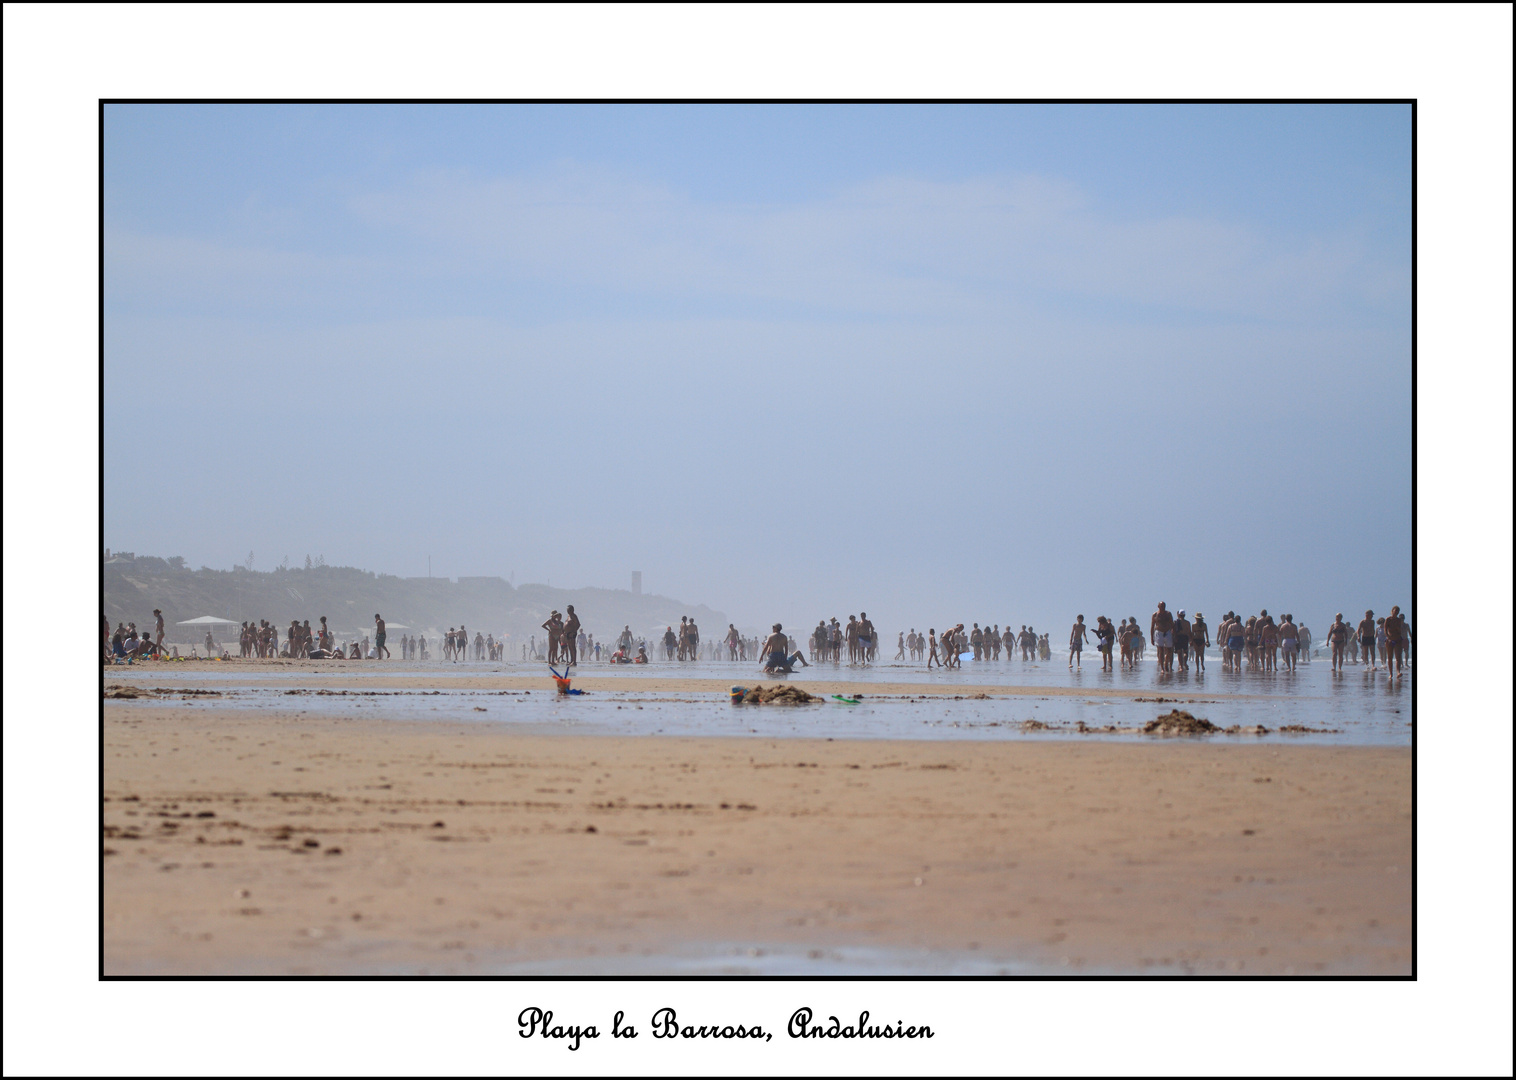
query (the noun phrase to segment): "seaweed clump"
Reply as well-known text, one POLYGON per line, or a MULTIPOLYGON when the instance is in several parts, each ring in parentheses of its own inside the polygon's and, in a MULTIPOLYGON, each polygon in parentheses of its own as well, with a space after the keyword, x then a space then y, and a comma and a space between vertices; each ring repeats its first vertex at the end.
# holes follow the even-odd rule
POLYGON ((1151 721, 1144 725, 1143 732, 1151 734, 1174 735, 1194 735, 1214 733, 1221 730, 1205 718, 1198 718, 1183 710, 1172 711, 1151 721))
POLYGON ((821 699, 793 685, 783 684, 767 688, 760 685, 749 690, 740 699, 743 704, 767 704, 798 705, 814 702, 821 699))

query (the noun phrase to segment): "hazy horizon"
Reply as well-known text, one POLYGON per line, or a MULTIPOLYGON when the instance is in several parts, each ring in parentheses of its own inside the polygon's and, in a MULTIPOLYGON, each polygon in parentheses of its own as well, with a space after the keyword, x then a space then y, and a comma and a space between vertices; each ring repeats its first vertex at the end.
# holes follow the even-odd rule
POLYGON ((868 612, 884 631, 956 620, 1066 625, 1075 613, 1146 617, 1158 599, 1215 617, 1227 608, 1321 614, 1411 604, 1410 106, 109 106, 105 109, 105 545, 226 569, 256 551, 258 570, 312 556, 398 576, 471 577, 624 589, 639 569, 647 591, 724 611, 742 626, 868 612), (126 465, 144 450, 173 462, 126 465))

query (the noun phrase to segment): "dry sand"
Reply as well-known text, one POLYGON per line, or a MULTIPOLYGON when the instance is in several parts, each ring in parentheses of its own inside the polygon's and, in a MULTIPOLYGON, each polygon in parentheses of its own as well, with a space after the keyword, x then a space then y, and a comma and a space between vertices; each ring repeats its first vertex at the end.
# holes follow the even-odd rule
POLYGON ((357 720, 278 713, 107 704, 105 711, 104 965, 107 973, 498 972, 517 962, 561 963, 606 956, 608 971, 659 970, 658 956, 750 944, 800 949, 922 948, 1070 971, 1409 974, 1411 958, 1411 754, 1406 748, 1158 744, 999 743, 526 736, 482 725, 357 720))

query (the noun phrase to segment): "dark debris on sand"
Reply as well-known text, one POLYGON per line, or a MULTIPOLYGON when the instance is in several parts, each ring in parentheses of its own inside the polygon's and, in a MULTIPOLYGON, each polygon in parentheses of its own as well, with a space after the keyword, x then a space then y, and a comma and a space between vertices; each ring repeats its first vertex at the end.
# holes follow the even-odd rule
POLYGON ((173 696, 196 697, 222 696, 221 691, 190 688, 174 688, 160 687, 152 688, 138 687, 120 684, 110 684, 104 688, 104 699, 133 699, 156 696, 160 697, 173 696))
POLYGON ((1186 711, 1174 710, 1144 725, 1143 732, 1151 734, 1176 735, 1193 735, 1214 733, 1222 730, 1206 719, 1196 717, 1186 711))
POLYGON ((767 688, 759 685, 749 690, 740 700, 745 704, 768 704, 797 705, 815 702, 821 699, 793 685, 783 684, 767 688))

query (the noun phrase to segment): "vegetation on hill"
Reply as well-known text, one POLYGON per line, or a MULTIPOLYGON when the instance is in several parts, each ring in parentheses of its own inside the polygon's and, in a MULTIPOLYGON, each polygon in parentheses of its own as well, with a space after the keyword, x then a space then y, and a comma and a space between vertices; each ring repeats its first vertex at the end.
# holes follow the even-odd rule
POLYGON ((526 584, 516 588, 500 577, 404 578, 347 567, 276 568, 270 571, 189 569, 181 559, 135 556, 114 558, 104 564, 103 612, 111 623, 133 621, 140 627, 152 627, 154 607, 163 610, 169 641, 201 641, 204 633, 176 632, 178 622, 209 615, 236 621, 267 619, 283 631, 294 618, 314 624, 324 615, 339 639, 372 630, 374 613, 381 613, 392 626, 406 626, 431 638, 461 624, 485 634, 510 634, 515 641, 543 633, 540 627, 551 612, 573 604, 586 630, 608 642, 627 625, 645 637, 688 614, 698 622, 705 638, 726 630, 727 620, 722 613, 656 595, 634 595, 628 590, 588 588, 573 590, 526 584))

